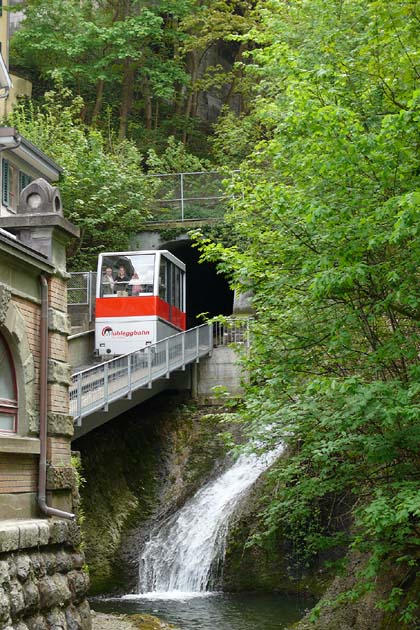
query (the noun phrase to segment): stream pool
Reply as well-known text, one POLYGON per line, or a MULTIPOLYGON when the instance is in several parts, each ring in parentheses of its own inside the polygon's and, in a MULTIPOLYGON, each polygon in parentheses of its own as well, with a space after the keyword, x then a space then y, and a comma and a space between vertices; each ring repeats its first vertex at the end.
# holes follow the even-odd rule
POLYGON ((156 593, 151 596, 127 596, 123 598, 101 599, 93 599, 90 604, 94 611, 108 613, 133 614, 147 613, 158 617, 164 621, 174 624, 178 630, 280 630, 285 628, 290 624, 300 619, 309 608, 315 603, 311 600, 294 596, 212 593, 203 594, 203 596, 179 594, 173 599, 169 593, 159 597, 156 593))

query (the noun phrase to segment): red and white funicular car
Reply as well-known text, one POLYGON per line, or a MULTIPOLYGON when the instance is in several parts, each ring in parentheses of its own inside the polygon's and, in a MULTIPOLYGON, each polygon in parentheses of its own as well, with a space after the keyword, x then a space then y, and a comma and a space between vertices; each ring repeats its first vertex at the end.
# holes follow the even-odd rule
POLYGON ((100 356, 111 356, 125 354, 156 342, 186 328, 185 285, 185 264, 166 250, 105 253, 99 254, 96 293, 95 349, 100 356))

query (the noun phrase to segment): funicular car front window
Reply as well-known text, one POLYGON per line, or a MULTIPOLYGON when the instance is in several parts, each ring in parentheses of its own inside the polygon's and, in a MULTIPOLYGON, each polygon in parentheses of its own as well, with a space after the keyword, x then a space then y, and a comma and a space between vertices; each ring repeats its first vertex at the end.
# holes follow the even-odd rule
POLYGON ((155 254, 117 254, 102 257, 101 280, 101 297, 105 297, 114 296, 119 297, 136 296, 153 293, 154 280, 155 254))

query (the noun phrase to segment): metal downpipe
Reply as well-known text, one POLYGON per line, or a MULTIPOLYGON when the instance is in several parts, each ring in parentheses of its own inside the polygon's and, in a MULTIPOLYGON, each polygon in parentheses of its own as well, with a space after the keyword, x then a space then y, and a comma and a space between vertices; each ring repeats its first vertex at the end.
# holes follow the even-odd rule
POLYGON ((41 284, 41 311, 40 334, 40 442, 39 476, 38 485, 38 504, 43 513, 49 516, 54 516, 75 521, 75 514, 56 509, 48 506, 46 502, 47 460, 47 439, 48 409, 48 282, 43 274, 40 278, 41 284))

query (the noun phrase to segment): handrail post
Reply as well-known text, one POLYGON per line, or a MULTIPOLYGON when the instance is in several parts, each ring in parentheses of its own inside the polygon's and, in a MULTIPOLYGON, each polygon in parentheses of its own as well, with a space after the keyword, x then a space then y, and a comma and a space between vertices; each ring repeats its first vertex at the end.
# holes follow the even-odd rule
POLYGON ((108 377, 109 371, 109 364, 104 362, 104 410, 108 412, 108 405, 109 385, 108 377))
POLYGON ((79 373, 77 376, 77 403, 76 412, 77 422, 77 426, 81 426, 82 403, 82 374, 79 373))
POLYGON ((208 331, 209 337, 208 341, 209 347, 209 356, 212 352, 213 346, 213 323, 209 322, 208 327, 208 331))
POLYGON ((185 370, 185 332, 183 332, 182 335, 182 369, 185 370))
POLYGON ((90 324, 93 320, 93 314, 92 293, 92 279, 93 281, 92 273, 90 270, 88 276, 87 289, 88 293, 87 297, 88 307, 89 318, 89 322, 90 324))
POLYGON ((184 221, 184 178, 183 180, 184 174, 182 173, 180 173, 180 188, 181 208, 181 221, 184 221))
POLYGON ((200 362, 199 361, 199 327, 196 327, 196 363, 200 362))
POLYGON ((146 349, 147 354, 148 370, 148 388, 150 389, 152 386, 152 355, 151 346, 147 346, 146 349))
POLYGON ((169 338, 166 338, 165 343, 165 348, 166 368, 166 378, 169 378, 170 373, 169 364, 169 338))
POLYGON ((131 355, 130 353, 127 357, 127 389, 128 387, 127 395, 128 399, 132 399, 132 368, 131 355))

